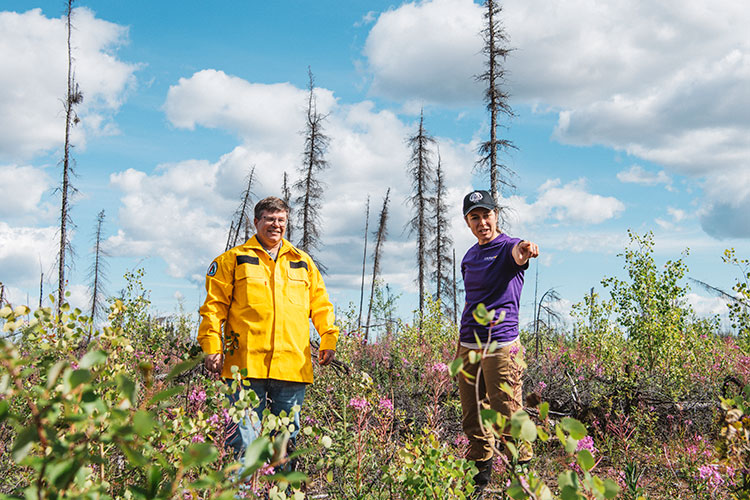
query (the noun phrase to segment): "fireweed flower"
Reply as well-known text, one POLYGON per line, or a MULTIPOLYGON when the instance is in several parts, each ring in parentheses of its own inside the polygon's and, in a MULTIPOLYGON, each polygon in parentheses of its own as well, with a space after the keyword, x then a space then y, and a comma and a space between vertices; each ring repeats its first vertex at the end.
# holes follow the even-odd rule
POLYGON ((198 434, 194 436, 193 437, 191 440, 192 443, 198 442, 202 443, 205 442, 205 439, 203 435, 199 434, 198 434))
POLYGON ((369 403, 366 399, 362 398, 355 398, 350 399, 349 406, 357 410, 361 411, 365 411, 369 409, 369 403))
POLYGON ((219 415, 217 414, 212 414, 207 420, 207 422, 213 426, 215 426, 219 423, 220 419, 219 415))
POLYGON ((547 384, 542 381, 541 380, 538 384, 538 388, 539 392, 545 391, 544 390, 547 386, 547 384))
POLYGON ((206 398, 206 394, 205 390, 201 389, 200 390, 194 389, 193 389, 188 397, 188 400, 193 403, 199 403, 204 402, 206 398))
POLYGON ((718 466, 714 464, 707 464, 700 467, 697 474, 699 479, 707 482, 710 487, 716 488, 724 483, 724 480, 721 476, 718 470, 718 466))
POLYGON ((386 398, 383 398, 379 400, 379 404, 378 405, 380 410, 386 412, 392 412, 394 408, 393 404, 391 400, 386 398))
POLYGON ((511 345, 509 352, 511 356, 514 356, 519 352, 520 348, 518 344, 515 344, 511 345))
POLYGON ((437 374, 443 373, 448 371, 448 367, 445 363, 439 362, 437 362, 430 366, 430 371, 437 374))

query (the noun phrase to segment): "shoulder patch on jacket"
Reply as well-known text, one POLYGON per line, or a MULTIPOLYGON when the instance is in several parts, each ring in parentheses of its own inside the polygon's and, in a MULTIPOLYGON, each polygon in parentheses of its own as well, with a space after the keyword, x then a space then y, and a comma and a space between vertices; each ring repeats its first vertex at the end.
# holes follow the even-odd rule
POLYGON ((257 256, 243 255, 237 255, 236 259, 236 263, 237 265, 244 264, 248 264, 259 265, 259 259, 257 256))
POLYGON ((297 261, 295 262, 293 261, 289 263, 289 265, 291 269, 304 268, 309 271, 309 269, 307 263, 303 261, 297 261))
POLYGON ((213 261, 210 265, 207 271, 207 276, 214 276, 216 273, 218 269, 218 265, 216 261, 213 261))

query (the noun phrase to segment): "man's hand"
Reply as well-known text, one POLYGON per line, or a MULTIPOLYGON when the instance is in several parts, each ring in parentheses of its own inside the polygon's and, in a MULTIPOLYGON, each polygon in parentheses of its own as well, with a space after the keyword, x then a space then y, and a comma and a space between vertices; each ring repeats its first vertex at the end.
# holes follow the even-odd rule
POLYGON ((335 354, 335 350, 319 350, 318 359, 320 366, 325 366, 329 364, 334 360, 335 354))
POLYGON ((539 254, 539 249, 537 244, 529 241, 520 241, 513 249, 512 254, 517 265, 522 266, 526 264, 530 258, 536 258, 539 254))
POLYGON ((207 354, 204 359, 204 363, 205 367, 208 371, 216 373, 220 373, 222 369, 223 365, 223 354, 219 353, 214 354, 207 354))

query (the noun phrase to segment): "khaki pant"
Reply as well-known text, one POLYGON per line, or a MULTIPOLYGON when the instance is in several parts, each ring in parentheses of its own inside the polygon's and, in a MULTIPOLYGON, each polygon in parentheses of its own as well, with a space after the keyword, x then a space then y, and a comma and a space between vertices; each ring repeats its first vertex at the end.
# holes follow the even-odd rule
MULTIPOLYGON (((459 345, 458 355, 464 362, 463 370, 476 378, 468 379, 460 372, 458 376, 459 391, 462 409, 462 421, 463 429, 469 441, 469 449, 466 458, 470 460, 481 461, 492 459, 495 440, 490 428, 483 429, 480 420, 480 409, 491 409, 505 416, 509 424, 503 430, 504 437, 511 440, 509 420, 511 415, 523 407, 522 385, 523 367, 515 361, 517 357, 523 357, 523 348, 518 340, 512 344, 498 349, 494 353, 488 354, 475 364, 469 363, 469 352, 473 350, 459 345), (512 397, 500 389, 502 382, 507 383, 513 390, 512 397), (479 382, 478 400, 475 383, 479 382), (478 381, 476 376, 481 365, 481 371, 478 381)), ((531 458, 531 448, 524 446, 520 448, 519 460, 523 461, 531 458)), ((482 350, 475 350, 480 356, 482 350)), ((505 449, 506 455, 510 456, 509 452, 505 449)))

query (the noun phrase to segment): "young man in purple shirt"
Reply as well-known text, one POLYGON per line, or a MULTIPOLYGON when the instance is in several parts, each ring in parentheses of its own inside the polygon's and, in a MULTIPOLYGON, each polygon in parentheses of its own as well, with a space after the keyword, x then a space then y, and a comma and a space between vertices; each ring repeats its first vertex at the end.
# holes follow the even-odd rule
MULTIPOLYGON (((457 354, 464 362, 464 369, 472 378, 459 374, 458 380, 462 411, 462 424, 469 441, 469 450, 466 458, 475 461, 480 472, 474 478, 480 492, 490 480, 495 441, 490 429, 483 429, 480 420, 480 409, 489 407, 509 419, 513 413, 522 408, 522 382, 523 368, 517 361, 524 353, 518 337, 518 311, 523 282, 529 259, 537 257, 539 252, 537 244, 501 234, 498 228, 498 211, 489 191, 473 191, 464 197, 463 214, 468 226, 478 241, 468 250, 462 261, 461 267, 466 295, 466 303, 462 316, 457 354), (481 302, 489 310, 495 310, 495 323, 504 312, 504 319, 498 323, 485 326, 478 323, 473 316, 473 312, 481 302), (495 351, 483 355, 484 348, 493 341, 497 343, 495 351), (476 352, 480 360, 472 364, 468 358, 471 351, 476 352), (513 389, 512 397, 500 388, 505 382, 513 389)), ((531 449, 521 447, 518 462, 527 462, 531 457, 531 449)))

